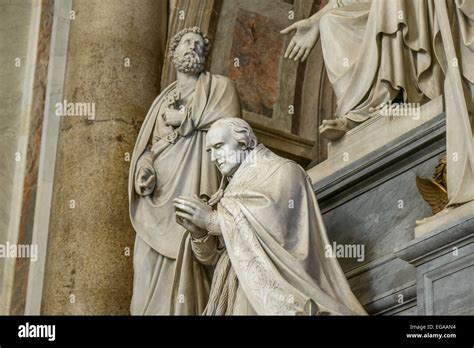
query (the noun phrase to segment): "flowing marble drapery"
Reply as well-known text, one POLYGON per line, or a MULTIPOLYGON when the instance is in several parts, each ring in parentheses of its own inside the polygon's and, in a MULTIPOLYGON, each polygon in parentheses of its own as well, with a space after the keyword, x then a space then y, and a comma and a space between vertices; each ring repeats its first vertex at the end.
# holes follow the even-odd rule
POLYGON ((217 263, 214 275, 209 302, 204 314, 255 314, 263 315, 282 314, 286 315, 307 313, 306 305, 312 300, 321 312, 332 314, 365 314, 364 310, 354 295, 336 258, 328 256, 327 249, 330 245, 310 180, 305 171, 296 163, 278 156, 260 144, 246 158, 231 179, 218 205, 218 218, 226 252, 221 252, 216 238, 192 244, 198 259, 208 264, 217 263))

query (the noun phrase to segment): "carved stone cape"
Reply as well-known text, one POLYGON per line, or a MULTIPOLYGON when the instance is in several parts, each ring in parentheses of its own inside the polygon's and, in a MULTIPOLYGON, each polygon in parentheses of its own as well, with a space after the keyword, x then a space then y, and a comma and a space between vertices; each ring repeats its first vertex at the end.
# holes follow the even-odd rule
POLYGON ((286 314, 304 314, 307 303, 310 299, 318 306, 320 311, 330 314, 365 314, 364 310, 354 295, 336 258, 326 257, 325 248, 330 245, 316 199, 309 179, 305 171, 294 162, 278 156, 260 144, 247 157, 233 176, 218 205, 218 217, 228 256, 232 265, 232 270, 226 270, 218 264, 226 261, 226 254, 221 255, 215 271, 209 303, 218 303, 218 307, 224 307, 225 312, 219 313, 208 304, 204 314, 232 314, 232 307, 239 307, 238 303, 219 303, 225 293, 234 293, 239 290, 219 288, 216 279, 226 278, 218 272, 235 272, 238 279, 238 287, 242 287, 246 297, 258 315, 286 314))

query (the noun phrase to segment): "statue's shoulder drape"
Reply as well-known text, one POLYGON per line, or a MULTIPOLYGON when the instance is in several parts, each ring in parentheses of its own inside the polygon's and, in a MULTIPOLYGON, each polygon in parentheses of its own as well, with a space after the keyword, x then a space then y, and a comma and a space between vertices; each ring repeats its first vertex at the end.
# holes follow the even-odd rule
POLYGON ((243 288, 247 297, 258 314, 289 314, 304 313, 305 305, 312 299, 322 311, 334 314, 365 314, 364 309, 353 294, 345 277, 336 259, 325 257, 325 248, 329 243, 315 196, 306 173, 299 165, 276 155, 260 144, 243 163, 235 174, 218 206, 220 224, 228 253, 240 284, 243 288))

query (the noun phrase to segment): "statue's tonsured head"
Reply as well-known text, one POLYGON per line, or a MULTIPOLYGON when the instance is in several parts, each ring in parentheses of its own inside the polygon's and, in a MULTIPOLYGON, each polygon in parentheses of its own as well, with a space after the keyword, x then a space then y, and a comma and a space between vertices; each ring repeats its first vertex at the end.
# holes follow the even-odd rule
POLYGON ((191 28, 185 28, 174 35, 169 44, 169 56, 173 63, 177 71, 188 73, 201 73, 204 69, 205 62, 210 50, 210 41, 207 35, 198 27, 196 26, 191 28))
POLYGON ((213 123, 208 132, 206 138, 206 146, 207 150, 211 155, 211 161, 215 163, 221 173, 225 176, 232 176, 246 157, 248 153, 258 145, 258 141, 252 129, 248 123, 242 119, 238 118, 224 118, 213 123))

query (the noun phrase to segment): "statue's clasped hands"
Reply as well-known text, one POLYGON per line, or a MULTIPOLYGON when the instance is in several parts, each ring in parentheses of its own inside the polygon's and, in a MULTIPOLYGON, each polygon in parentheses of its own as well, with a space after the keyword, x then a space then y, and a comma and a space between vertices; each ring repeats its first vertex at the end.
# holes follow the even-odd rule
POLYGON ((295 61, 301 60, 303 62, 307 59, 312 49, 315 45, 319 36, 319 22, 308 18, 297 22, 280 31, 281 34, 288 34, 296 30, 295 34, 291 40, 288 46, 284 56, 286 58, 292 59, 295 61))
POLYGON ((177 223, 179 224, 189 231, 194 238, 203 238, 207 233, 207 226, 210 216, 213 212, 212 208, 202 201, 195 195, 194 197, 185 197, 181 196, 174 199, 175 214, 177 223))

